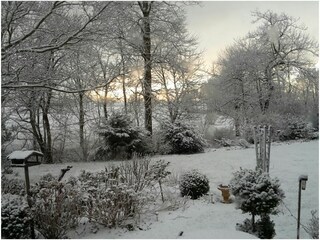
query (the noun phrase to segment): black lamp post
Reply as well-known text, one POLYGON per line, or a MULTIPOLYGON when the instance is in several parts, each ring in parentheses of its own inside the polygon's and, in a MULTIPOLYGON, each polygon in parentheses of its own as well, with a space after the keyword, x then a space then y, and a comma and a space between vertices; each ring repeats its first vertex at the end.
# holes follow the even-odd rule
POLYGON ((308 179, 308 175, 300 175, 299 178, 299 186, 298 203, 298 210, 297 227, 297 239, 299 239, 300 223, 300 218, 301 202, 301 189, 304 190, 306 189, 306 183, 308 179))

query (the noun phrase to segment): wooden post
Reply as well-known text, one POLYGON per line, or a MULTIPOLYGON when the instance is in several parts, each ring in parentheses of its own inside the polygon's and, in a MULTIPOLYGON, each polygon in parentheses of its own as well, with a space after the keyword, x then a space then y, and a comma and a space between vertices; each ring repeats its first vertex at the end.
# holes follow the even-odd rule
MULTIPOLYGON (((32 206, 31 200, 30 185, 29 174, 28 167, 27 165, 24 166, 25 176, 26 187, 27 201, 30 208, 31 210, 32 206)), ((35 239, 34 223, 33 218, 31 218, 30 223, 31 238, 34 239, 35 239)))

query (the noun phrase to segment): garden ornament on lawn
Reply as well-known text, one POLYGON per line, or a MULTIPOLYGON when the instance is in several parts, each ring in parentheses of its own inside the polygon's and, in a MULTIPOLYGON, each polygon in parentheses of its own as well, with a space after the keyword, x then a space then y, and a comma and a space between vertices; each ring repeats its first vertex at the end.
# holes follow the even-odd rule
POLYGON ((216 188, 222 192, 223 201, 221 202, 226 203, 231 203, 231 200, 229 199, 230 195, 230 189, 228 185, 224 185, 220 184, 218 188, 216 188))
POLYGON ((265 126, 261 127, 260 124, 257 128, 256 125, 253 130, 254 132, 254 139, 256 154, 256 161, 257 163, 256 170, 260 169, 264 172, 265 172, 269 173, 270 161, 271 140, 271 126, 265 126))

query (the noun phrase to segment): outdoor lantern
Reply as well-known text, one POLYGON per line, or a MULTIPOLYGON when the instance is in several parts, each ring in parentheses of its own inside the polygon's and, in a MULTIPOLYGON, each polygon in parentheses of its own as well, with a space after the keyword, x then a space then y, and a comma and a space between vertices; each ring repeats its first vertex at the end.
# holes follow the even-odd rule
POLYGON ((300 175, 299 180, 301 183, 301 189, 304 190, 306 189, 306 183, 308 179, 308 176, 306 175, 300 175))
POLYGON ((40 166, 43 155, 41 152, 32 150, 29 150, 25 151, 15 151, 8 155, 7 158, 7 159, 11 161, 11 166, 14 167, 28 167, 38 165, 40 166))
POLYGON ((299 181, 298 198, 298 210, 297 227, 297 239, 299 239, 300 227, 300 219, 301 203, 301 190, 305 190, 306 188, 306 183, 308 179, 308 175, 300 175, 299 177, 299 181))

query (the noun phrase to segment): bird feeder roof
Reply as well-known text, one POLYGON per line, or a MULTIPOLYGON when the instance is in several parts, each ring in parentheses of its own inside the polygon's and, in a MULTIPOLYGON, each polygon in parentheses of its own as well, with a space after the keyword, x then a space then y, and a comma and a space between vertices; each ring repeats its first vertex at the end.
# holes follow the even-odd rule
POLYGON ((39 152, 40 151, 29 150, 27 151, 15 151, 8 155, 7 158, 9 160, 17 159, 22 160, 28 159, 29 157, 34 156, 43 156, 43 153, 39 152))

